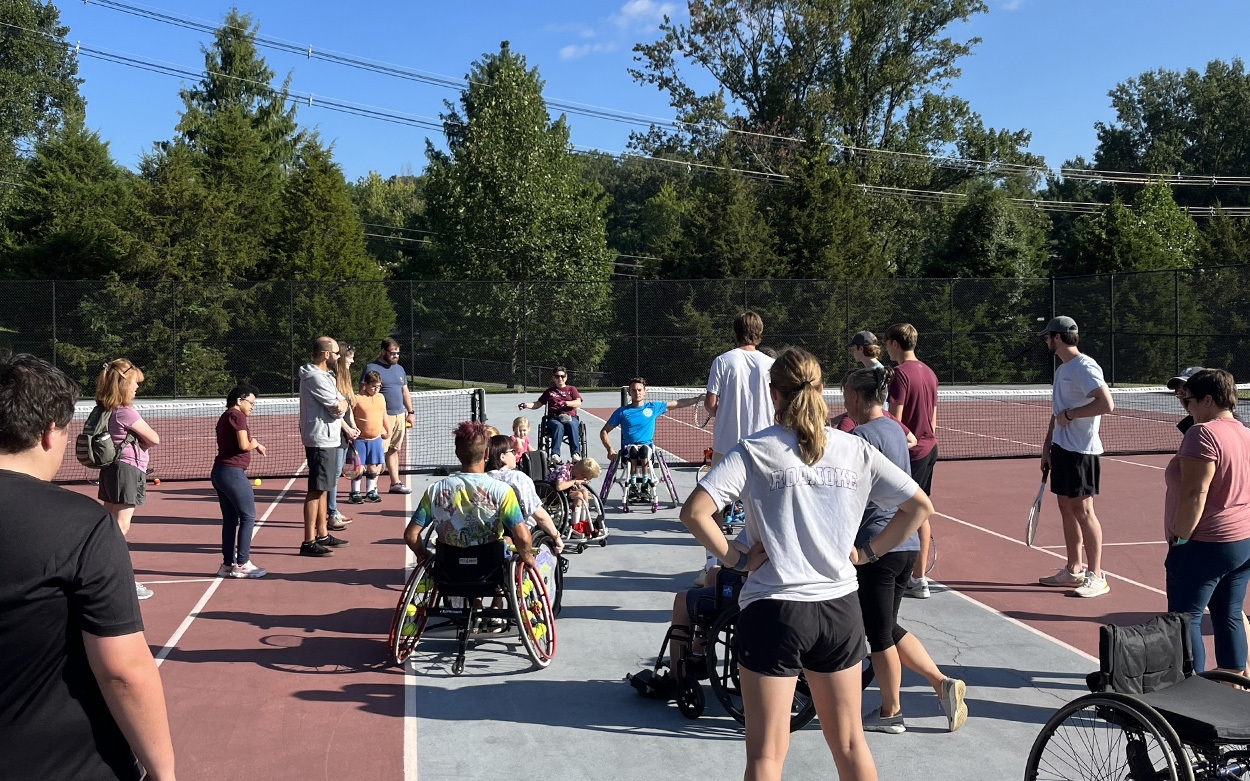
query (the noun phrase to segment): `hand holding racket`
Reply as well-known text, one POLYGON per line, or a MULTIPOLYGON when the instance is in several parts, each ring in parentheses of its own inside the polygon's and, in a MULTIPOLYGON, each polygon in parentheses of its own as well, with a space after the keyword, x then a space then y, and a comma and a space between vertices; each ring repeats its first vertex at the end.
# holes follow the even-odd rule
POLYGON ((714 416, 709 414, 702 397, 699 397, 699 401, 695 404, 693 413, 695 425, 701 428, 705 428, 714 416))
POLYGON ((1042 466, 1042 473, 1041 484, 1034 502, 1029 513, 1026 528, 1025 543, 1032 548, 1034 542, 1037 529, 1040 519, 1040 513, 1049 471, 1049 464, 1042 466))

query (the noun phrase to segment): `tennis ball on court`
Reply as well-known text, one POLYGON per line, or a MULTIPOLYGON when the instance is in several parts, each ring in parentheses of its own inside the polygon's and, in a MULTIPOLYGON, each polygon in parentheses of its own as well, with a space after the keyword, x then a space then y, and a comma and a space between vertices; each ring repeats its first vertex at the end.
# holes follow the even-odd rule
POLYGON ((154 480, 154 485, 159 485, 161 481, 159 480, 161 479, 157 478, 155 479, 154 480))
POLYGON ((412 604, 408 604, 406 608, 406 614, 411 617, 416 615, 416 606, 412 604))
POLYGON ((413 637, 416 633, 416 627, 414 623, 406 622, 401 629, 401 635, 404 637, 413 637))
POLYGON ((255 479, 253 482, 254 487, 255 486, 260 486, 263 482, 259 479, 255 479))

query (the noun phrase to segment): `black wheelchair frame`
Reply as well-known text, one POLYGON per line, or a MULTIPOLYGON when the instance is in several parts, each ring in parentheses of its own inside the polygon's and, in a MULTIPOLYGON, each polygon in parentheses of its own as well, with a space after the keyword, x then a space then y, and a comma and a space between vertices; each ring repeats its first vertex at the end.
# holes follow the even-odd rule
POLYGON ((532 479, 543 508, 549 515, 565 542, 566 550, 581 554, 591 543, 597 543, 601 547, 606 546, 608 534, 603 507, 596 493, 588 487, 589 504, 589 514, 593 533, 585 539, 574 542, 568 538, 572 528, 570 504, 566 492, 557 491, 553 485, 545 480, 548 470, 547 452, 539 450, 526 454, 523 463, 519 465, 532 479))
MULTIPOLYGON (((549 457, 552 450, 552 445, 547 423, 550 417, 544 413, 540 420, 537 448, 549 457)), ((587 445, 587 426, 580 416, 576 416, 581 447, 581 451, 584 451, 587 445)), ((569 446, 569 456, 572 456, 572 445, 568 434, 562 430, 562 442, 569 446)))

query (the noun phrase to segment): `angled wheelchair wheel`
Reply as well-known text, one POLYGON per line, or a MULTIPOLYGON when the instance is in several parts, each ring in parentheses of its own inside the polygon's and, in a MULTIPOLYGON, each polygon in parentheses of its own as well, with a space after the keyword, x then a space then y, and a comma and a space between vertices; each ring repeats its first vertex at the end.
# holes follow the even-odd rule
POLYGON ((394 614, 389 639, 391 662, 396 665, 402 665, 416 646, 427 624, 429 608, 435 605, 438 598, 438 587, 433 577, 433 555, 412 570, 394 614))
POLYGON ((543 532, 536 529, 534 533, 533 546, 535 550, 536 566, 544 582, 550 600, 553 615, 558 616, 561 610, 564 572, 565 563, 561 556, 556 553, 554 541, 543 532))
POLYGON ((1029 755, 1025 773, 1025 781, 1090 781, 1106 779, 1124 779, 1134 781, 1194 781, 1191 764, 1184 748, 1174 730, 1154 709, 1137 699, 1121 694, 1108 692, 1083 696, 1060 708, 1045 725, 1035 741, 1029 755))
POLYGON ((549 514, 555 526, 562 536, 567 536, 570 528, 570 513, 566 497, 555 489, 551 484, 545 481, 537 481, 535 485, 535 490, 542 504, 543 509, 549 514))
POLYGON ((535 668, 547 667, 556 652, 556 639, 555 620, 547 590, 542 577, 536 568, 518 560, 512 561, 510 573, 511 604, 514 621, 523 644, 535 668))
MULTIPOLYGON (((739 669, 734 646, 734 632, 738 611, 732 610, 723 614, 713 625, 708 634, 705 655, 710 684, 714 695, 728 714, 740 724, 745 725, 739 669)), ((804 727, 814 719, 816 712, 805 678, 800 674, 796 687, 792 705, 790 730, 795 731, 804 727)))

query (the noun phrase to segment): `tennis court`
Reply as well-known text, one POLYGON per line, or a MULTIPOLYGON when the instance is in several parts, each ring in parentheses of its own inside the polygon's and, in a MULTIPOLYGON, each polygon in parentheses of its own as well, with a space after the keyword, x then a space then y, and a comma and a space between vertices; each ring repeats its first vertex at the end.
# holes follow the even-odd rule
MULTIPOLYGON (((514 638, 501 636, 470 652, 464 676, 450 675, 454 644, 436 634, 424 639, 405 669, 387 667, 386 635, 408 559, 400 537, 415 498, 436 478, 422 474, 408 477, 414 496, 385 495, 379 505, 342 506, 356 520, 343 535, 352 542, 327 560, 298 557, 303 480, 266 476, 257 491, 258 526, 252 556, 271 573, 261 580, 216 580, 220 535, 216 497, 207 482, 170 480, 149 487, 149 501, 136 516, 130 539, 136 574, 157 593, 142 604, 148 640, 160 660, 181 776, 197 780, 246 773, 279 778, 480 779, 515 772, 518 754, 554 779, 671 777, 679 767, 723 767, 727 778, 742 772, 741 730, 711 701, 703 718, 688 722, 673 705, 640 699, 623 677, 649 664, 666 627, 674 593, 688 585, 703 556, 671 510, 623 515, 609 505, 610 544, 570 558, 556 660, 544 671, 531 671, 514 638)), ((947 736, 938 706, 919 678, 904 677, 905 735, 869 735, 882 778, 1019 778, 1032 739, 1055 707, 1080 694, 1084 674, 1094 668, 1099 623, 1135 623, 1164 609, 1161 529, 1163 455, 1107 457, 1098 509, 1106 537, 1104 560, 1112 591, 1100 599, 1082 600, 1033 584, 1062 564, 1062 538, 1053 499, 1047 499, 1035 548, 1021 543, 1026 514, 1038 484, 1037 463, 1029 458, 942 462, 935 470, 933 527, 939 546, 933 599, 905 602, 901 622, 922 640, 944 672, 966 679, 971 717, 963 730, 947 736), (969 751, 982 758, 970 767, 969 751)), ((794 735, 786 777, 825 777, 830 762, 817 723, 794 735)), ((596 435, 617 395, 588 393, 585 412, 593 457, 604 459, 596 435)), ((482 410, 496 426, 514 417, 517 396, 486 396, 482 410)), ((694 467, 674 469, 681 497, 694 488, 694 467)), ((426 435, 449 438, 442 420, 426 435)), ((79 483, 71 488, 94 496, 95 486, 79 483)))

